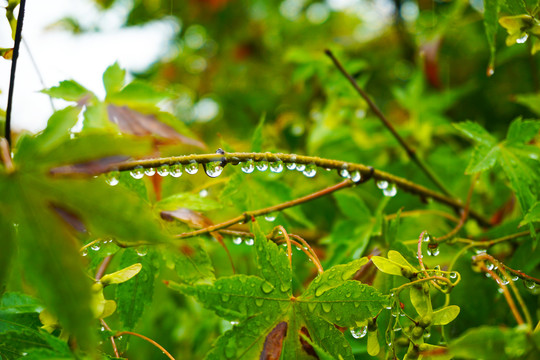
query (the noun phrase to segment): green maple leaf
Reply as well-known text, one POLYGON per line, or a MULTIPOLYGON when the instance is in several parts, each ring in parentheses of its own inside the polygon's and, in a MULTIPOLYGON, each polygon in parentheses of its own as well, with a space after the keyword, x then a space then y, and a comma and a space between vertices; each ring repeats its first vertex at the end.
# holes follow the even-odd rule
POLYGON ((14 148, 13 170, 0 166, 0 232, 3 236, 0 248, 0 286, 7 277, 10 262, 17 252, 17 248, 25 281, 36 289, 39 297, 50 312, 56 316, 63 328, 76 337, 82 348, 92 349, 95 336, 92 330, 94 319, 91 300, 91 282, 85 270, 85 262, 79 251, 84 237, 112 237, 127 244, 142 241, 148 243, 167 242, 169 237, 161 228, 149 204, 122 185, 112 187, 106 184, 103 178, 65 178, 53 176, 50 169, 93 160, 99 162, 102 157, 146 153, 151 149, 150 142, 103 133, 70 135, 70 129, 76 124, 81 108, 69 107, 53 114, 46 129, 36 136, 22 136, 14 148), (74 230, 81 221, 84 226, 78 232, 74 230))
POLYGON ((230 321, 239 321, 238 324, 218 338, 212 349, 207 355, 206 359, 250 359, 270 356, 274 358, 299 359, 310 359, 316 351, 303 339, 306 335, 317 347, 317 353, 323 350, 334 359, 353 359, 352 350, 344 336, 335 326, 354 327, 369 318, 373 317, 390 302, 389 297, 380 293, 374 288, 351 279, 358 269, 369 261, 365 258, 356 260, 348 264, 334 266, 314 279, 305 292, 297 297, 293 296, 292 287, 292 268, 286 255, 277 245, 267 239, 255 222, 252 230, 255 234, 258 268, 262 276, 237 275, 218 279, 212 285, 204 284, 189 286, 170 283, 171 287, 193 296, 218 315, 230 321))
POLYGON ((478 124, 469 121, 460 123, 454 125, 462 134, 474 142, 475 146, 466 173, 471 174, 487 170, 499 163, 509 182, 510 186, 515 192, 523 213, 525 213, 537 202, 540 191, 539 183, 540 177, 540 150, 538 146, 528 144, 530 140, 534 138, 540 129, 540 121, 524 120, 518 118, 511 123, 505 140, 499 142, 478 124))

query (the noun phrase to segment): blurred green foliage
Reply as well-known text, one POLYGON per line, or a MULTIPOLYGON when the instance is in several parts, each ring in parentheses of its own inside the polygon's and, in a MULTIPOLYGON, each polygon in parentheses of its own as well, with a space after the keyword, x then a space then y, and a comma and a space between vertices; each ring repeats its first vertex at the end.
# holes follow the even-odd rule
MULTIPOLYGON (((102 76, 107 95, 102 99, 70 79, 42 92, 71 104, 54 113, 43 133, 14 135, 12 164, 4 157, 0 169, 0 356, 4 359, 73 359, 116 358, 110 337, 124 331, 114 342, 121 358, 142 359, 166 358, 149 342, 124 332, 132 331, 153 339, 177 359, 228 358, 295 359, 434 358, 537 359, 540 347, 538 308, 540 258, 538 240, 540 174, 539 115, 538 0, 477 1, 301 0, 266 1, 258 0, 94 0, 102 12, 127 7, 126 28, 161 20, 178 28, 167 55, 131 80, 116 62, 102 76), (128 172, 111 171, 110 165, 124 160, 223 151, 295 153, 370 165, 430 188, 435 188, 323 53, 326 48, 333 50, 356 81, 367 91, 402 136, 458 199, 465 201, 473 176, 479 176, 470 201, 471 208, 491 219, 492 228, 483 228, 470 219, 449 240, 437 245, 436 240, 453 230, 461 217, 439 203, 400 191, 389 197, 372 181, 258 219, 252 228, 238 223, 233 230, 255 234, 254 238, 219 232, 178 240, 175 235, 216 224, 246 212, 289 201, 340 182, 340 174, 319 169, 313 178, 292 170, 245 173, 239 166, 226 165, 220 177, 207 177, 199 165, 190 170, 172 167, 128 172), (505 288, 516 301, 510 306, 506 295, 476 259, 486 247, 489 255, 526 274, 505 288), (291 254, 264 238, 278 226, 307 240, 327 271, 318 274, 311 257, 293 244, 291 254), (138 273, 120 284, 103 287, 100 277, 141 263, 138 273), (422 245, 424 270, 418 260, 417 239, 424 230, 431 237, 422 245), (508 308, 513 305, 524 318, 522 325, 508 308), (424 273, 453 282, 423 280, 424 273)), ((74 19, 64 19, 63 25, 77 34, 100 29, 85 28, 74 19)), ((9 1, 8 20, 13 27, 15 2, 9 1)), ((2 132, 6 115, 0 110, 2 132)), ((506 276, 491 265, 496 276, 506 276)))

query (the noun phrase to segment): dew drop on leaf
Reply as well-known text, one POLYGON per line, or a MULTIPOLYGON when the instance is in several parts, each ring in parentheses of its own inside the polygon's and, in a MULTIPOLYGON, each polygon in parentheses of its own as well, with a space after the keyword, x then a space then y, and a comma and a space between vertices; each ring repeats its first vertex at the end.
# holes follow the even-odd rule
POLYGON ((146 256, 148 251, 146 246, 140 246, 136 248, 135 249, 135 250, 138 256, 142 256, 140 257, 146 256))
POLYGON ((207 189, 203 189, 199 192, 199 196, 203 198, 207 197, 208 195, 209 194, 207 189))
POLYGON ((101 243, 99 242, 94 242, 96 243, 92 244, 90 248, 94 251, 99 251, 101 247, 101 243))
POLYGON ((198 163, 196 162, 191 162, 185 166, 185 170, 188 174, 193 175, 197 173, 198 171, 198 163))
POLYGON ((353 182, 357 183, 361 181, 362 178, 361 175, 360 171, 356 170, 351 173, 350 178, 353 182))
POLYGON ((427 254, 430 256, 438 256, 440 252, 439 250, 439 246, 436 244, 429 244, 427 248, 427 254))
POLYGON ((265 293, 267 294, 272 292, 274 290, 274 286, 268 282, 266 280, 261 286, 261 290, 265 293))
POLYGON ((255 168, 253 160, 250 159, 245 162, 241 163, 241 169, 244 173, 248 174, 253 172, 255 168))
POLYGON ((181 176, 183 172, 183 168, 181 164, 175 164, 170 167, 170 175, 175 178, 177 178, 181 176))
POLYGON ((313 302, 308 302, 308 308, 310 312, 314 312, 314 311, 316 307, 317 303, 313 302))
POLYGON ((225 302, 229 301, 230 297, 230 295, 228 294, 223 294, 221 295, 221 299, 224 303, 225 302))
POLYGON ((169 175, 170 170, 170 166, 166 164, 161 166, 157 169, 157 171, 158 175, 164 177, 168 175, 169 175))
POLYGON ((111 186, 116 186, 119 182, 119 177, 120 175, 118 171, 112 171, 106 174, 106 183, 111 186))
POLYGON ((260 298, 256 298, 255 301, 256 305, 260 307, 264 304, 264 299, 260 298))
POLYGON ((211 162, 204 165, 205 171, 208 177, 215 178, 222 174, 223 168, 220 162, 216 161, 215 162, 211 162))
POLYGON ((268 168, 268 162, 264 160, 262 161, 258 161, 256 164, 257 171, 258 170, 262 172, 266 171, 268 168))
POLYGON ((155 173, 156 172, 154 168, 152 167, 148 168, 147 167, 144 171, 145 175, 148 176, 153 176, 155 173))
POLYGON ((252 238, 248 238, 245 240, 245 244, 249 246, 252 246, 254 243, 254 239, 252 238))
POLYGON ((271 222, 275 221, 277 216, 277 214, 275 213, 268 213, 270 214, 266 214, 264 218, 265 218, 266 221, 271 222))
POLYGON ((272 162, 269 164, 270 170, 271 172, 276 173, 281 173, 283 170, 284 166, 282 161, 278 161, 276 162, 272 162))
POLYGON ((528 34, 526 33, 520 38, 516 39, 516 43, 521 44, 525 43, 526 42, 528 38, 528 34))
POLYGON ((386 189, 387 188, 388 188, 389 183, 387 183, 389 182, 384 180, 380 180, 376 182, 377 187, 382 190, 386 189))
POLYGON ((238 236, 239 237, 235 237, 233 238, 233 242, 235 245, 239 245, 242 244, 243 240, 242 241, 242 237, 238 236))
POLYGON ((396 185, 392 183, 388 186, 386 187, 388 188, 383 189, 383 192, 384 196, 390 197, 394 197, 397 193, 397 189, 396 185))
POLYGON ((130 171, 130 175, 135 179, 142 179, 144 176, 144 170, 142 166, 137 166, 132 170, 130 171))
POLYGON ((309 164, 307 165, 306 165, 305 169, 303 172, 303 174, 307 177, 311 178, 315 176, 317 172, 317 169, 315 164, 309 164))
POLYGON ((322 304, 322 308, 324 312, 329 313, 331 310, 332 312, 332 305, 331 303, 323 302, 322 304))

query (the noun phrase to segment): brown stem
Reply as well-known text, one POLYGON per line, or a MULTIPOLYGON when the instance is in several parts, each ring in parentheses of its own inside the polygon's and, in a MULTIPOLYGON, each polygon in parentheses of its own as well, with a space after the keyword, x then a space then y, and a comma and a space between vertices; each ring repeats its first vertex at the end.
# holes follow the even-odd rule
MULTIPOLYGON (((118 349, 115 342, 114 336, 111 336, 110 339, 111 343, 115 356, 115 357, 119 358, 120 356, 118 349)), ((102 319, 100 319, 100 321, 104 328, 109 331, 113 331, 111 329, 106 322, 102 319)))
POLYGON ((180 239, 192 237, 220 230, 241 222, 247 222, 252 220, 252 218, 279 211, 301 204, 350 186, 355 184, 350 180, 346 180, 337 184, 300 198, 265 208, 246 212, 241 215, 221 223, 217 224, 201 229, 177 235, 176 238, 180 239))
POLYGON ((354 78, 348 73, 339 61, 330 50, 325 50, 326 55, 331 59, 336 67, 350 83, 358 93, 366 102, 370 108, 392 134, 406 152, 410 159, 416 163, 417 165, 440 190, 447 196, 452 197, 451 193, 446 188, 431 169, 418 157, 415 150, 410 146, 407 143, 399 134, 390 122, 369 96, 358 84, 354 78))
POLYGON ((290 236, 299 241, 307 248, 316 260, 316 264, 322 274, 323 270, 324 271, 321 263, 320 260, 317 255, 313 248, 310 246, 308 242, 301 237, 295 234, 290 234, 290 236))
POLYGON ((450 232, 443 236, 438 238, 433 239, 438 242, 443 242, 454 237, 465 224, 469 214, 470 204, 475 185, 478 179, 479 173, 476 173, 473 177, 468 193, 464 209, 463 210, 459 221, 457 224, 450 232))
POLYGON ((505 270, 503 266, 498 266, 498 268, 502 275, 507 281, 518 302, 525 317, 525 319, 531 330, 533 326, 532 318, 527 307, 516 286, 513 280, 512 279, 505 270))
POLYGON ((153 345, 163 352, 169 359, 174 360, 175 360, 173 356, 164 348, 159 344, 153 340, 143 335, 134 332, 128 331, 123 331, 118 333, 117 334, 116 332, 115 337, 119 337, 123 335, 132 335, 140 338, 145 340, 153 345))
POLYGON ((280 225, 275 228, 279 231, 281 231, 283 237, 287 245, 287 253, 289 260, 289 262, 292 270, 292 253, 291 240, 287 232, 283 226, 281 225, 280 225))
MULTIPOLYGON (((430 209, 420 209, 418 210, 404 211, 400 213, 400 218, 408 217, 412 217, 424 215, 434 215, 443 217, 457 224, 460 220, 454 216, 445 212, 440 210, 430 209)), ((390 214, 385 216, 385 220, 391 220, 396 218, 398 214, 390 214)))
POLYGON ((503 283, 499 276, 494 272, 486 267, 484 262, 481 261, 478 263, 481 270, 485 272, 490 274, 491 276, 497 283, 502 290, 506 300, 519 326, 524 323, 523 319, 516 306, 507 288, 503 283))
POLYGON ((107 268, 111 261, 113 257, 113 255, 108 255, 110 256, 106 256, 101 263, 100 266, 97 271, 95 276, 95 280, 98 281, 102 278, 105 273, 107 268))
POLYGON ((14 166, 11 157, 9 142, 4 138, 0 138, 0 154, 2 162, 4 165, 7 173, 10 174, 14 172, 14 166))
POLYGON ((509 272, 519 277, 524 280, 532 281, 540 285, 540 279, 535 278, 524 273, 518 270, 515 270, 507 266, 499 260, 492 256, 488 254, 484 253, 484 254, 477 255, 475 258, 478 260, 487 260, 493 263, 499 267, 503 267, 509 272))

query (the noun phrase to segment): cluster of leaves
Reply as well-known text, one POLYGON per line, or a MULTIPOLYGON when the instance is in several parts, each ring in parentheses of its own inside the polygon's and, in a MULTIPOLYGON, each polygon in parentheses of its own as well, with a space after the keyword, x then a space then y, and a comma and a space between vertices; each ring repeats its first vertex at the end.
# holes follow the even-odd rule
MULTIPOLYGON (((42 133, 14 135, 11 158, 0 164, 0 289, 0 357, 7 359, 157 358, 159 351, 149 343, 130 336, 144 333, 178 358, 276 359, 433 358, 537 359, 540 343, 537 313, 516 327, 504 285, 482 275, 482 267, 471 262, 482 248, 530 281, 539 278, 540 248, 537 244, 539 216, 539 168, 540 94, 531 92, 529 71, 510 71, 524 62, 517 47, 508 47, 489 87, 483 70, 488 54, 481 24, 471 23, 464 14, 476 19, 478 12, 460 2, 430 6, 419 3, 417 19, 407 21, 402 4, 396 8, 396 23, 389 22, 378 36, 396 46, 381 46, 360 36, 369 22, 353 14, 318 2, 214 1, 134 1, 126 21, 131 26, 173 15, 182 26, 176 40, 177 56, 158 63, 131 83, 126 81, 126 71, 114 63, 102 76, 107 95, 102 100, 83 85, 69 79, 42 92, 71 104, 53 114, 42 133), (178 155, 206 149, 295 152, 373 165, 419 184, 432 185, 351 90, 320 50, 337 38, 347 68, 361 84, 371 90, 404 138, 444 181, 452 193, 465 197, 472 176, 479 176, 469 206, 491 216, 492 229, 483 229, 473 221, 460 220, 439 204, 398 191, 397 197, 384 196, 373 181, 270 215, 233 226, 233 234, 216 231, 182 240, 174 237, 254 210, 286 202, 335 183, 339 177, 320 168, 315 178, 305 178, 297 171, 246 173, 229 164, 219 178, 208 177, 201 171, 176 177, 130 171, 102 173, 124 159, 178 155), (313 258, 285 242, 283 230, 304 237, 313 248, 313 258), (214 117, 200 116, 206 100, 221 108, 214 117), (438 236, 418 245, 418 235, 425 230, 438 236), (520 107, 499 100, 515 93, 520 107), (466 67, 459 46, 473 55, 466 67), (325 270, 317 272, 312 262, 318 255, 325 270), (422 258, 424 252, 436 247, 440 255, 422 258), (312 16, 324 7, 327 20, 312 16), (421 49, 425 55, 422 61, 413 56, 421 49), (474 146, 461 141, 461 135, 472 141, 474 146), (507 127, 506 139, 496 140, 507 127), (485 120, 483 126, 466 118, 485 120), (436 241, 453 232, 447 241, 436 241)), ((484 22, 493 65, 497 32, 508 29, 510 43, 537 35, 537 3, 517 1, 485 1, 484 22)), ((526 283, 513 293, 523 314, 537 309, 538 285, 526 283)), ((17 1, 9 1, 8 14, 12 28, 17 1)), ((118 1, 96 1, 105 9, 122 5, 118 1)))

